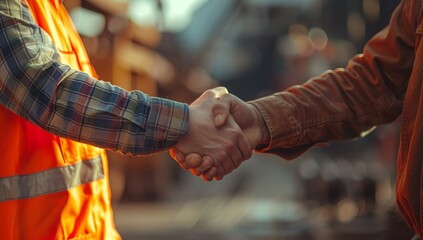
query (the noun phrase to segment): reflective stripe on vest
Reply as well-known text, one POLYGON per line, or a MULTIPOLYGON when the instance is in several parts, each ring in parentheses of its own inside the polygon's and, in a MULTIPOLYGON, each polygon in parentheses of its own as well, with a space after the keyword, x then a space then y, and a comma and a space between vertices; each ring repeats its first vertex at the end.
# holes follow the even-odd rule
POLYGON ((95 157, 95 158, 78 162, 78 163, 31 174, 25 175, 20 175, 2 178, 0 178, 0 202, 3 201, 15 199, 21 199, 28 198, 50 193, 64 191, 74 187, 104 178, 103 166, 101 157, 95 157))

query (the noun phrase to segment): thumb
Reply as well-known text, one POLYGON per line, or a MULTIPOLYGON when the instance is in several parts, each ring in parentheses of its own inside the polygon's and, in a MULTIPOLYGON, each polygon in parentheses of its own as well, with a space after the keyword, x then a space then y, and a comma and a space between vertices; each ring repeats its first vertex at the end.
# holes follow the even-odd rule
POLYGON ((227 100, 224 100, 222 99, 220 100, 212 106, 212 112, 214 124, 216 128, 220 128, 224 126, 228 120, 230 113, 230 101, 228 104, 227 100))
POLYGON ((242 118, 246 116, 240 112, 242 101, 234 95, 229 93, 220 97, 217 102, 213 105, 212 110, 214 124, 216 128, 220 128, 224 126, 228 120, 229 117, 231 114, 239 125, 241 121, 242 123, 242 118))

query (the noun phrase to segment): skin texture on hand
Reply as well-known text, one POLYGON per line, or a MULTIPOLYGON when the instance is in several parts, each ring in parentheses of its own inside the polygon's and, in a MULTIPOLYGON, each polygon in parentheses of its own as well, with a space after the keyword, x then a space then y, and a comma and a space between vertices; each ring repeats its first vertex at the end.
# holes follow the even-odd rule
MULTIPOLYGON (((219 99, 214 105, 212 109, 214 123, 215 127, 220 128, 229 121, 230 121, 232 116, 243 131, 253 149, 259 144, 268 144, 270 137, 269 131, 265 122, 260 113, 256 107, 243 101, 232 94, 225 94, 219 98, 219 99)), ((207 167, 198 167, 202 164, 209 164, 210 160, 208 156, 192 153, 186 156, 182 153, 174 154, 174 158, 183 163, 182 168, 189 169, 195 175, 201 175, 204 180, 209 181, 222 179, 227 173, 232 171, 239 166, 241 162, 231 165, 227 165, 225 174, 221 175, 222 171, 216 170, 216 167, 214 166, 207 170, 202 172, 207 167), (229 170, 228 167, 232 167, 229 170)))
POLYGON ((170 153, 171 157, 177 161, 183 169, 189 169, 192 174, 196 176, 201 176, 202 179, 206 181, 210 181, 214 179, 218 172, 217 167, 214 166, 213 160, 209 156, 205 156, 202 158, 199 154, 195 153, 191 153, 186 156, 176 148, 171 148, 170 153))
POLYGON ((182 168, 190 169, 193 174, 198 175, 203 174, 206 169, 212 173, 215 172, 217 176, 224 176, 240 165, 242 161, 251 157, 252 149, 250 144, 243 132, 234 119, 230 115, 220 128, 216 128, 213 119, 212 108, 217 102, 220 97, 228 91, 224 88, 220 87, 205 92, 195 101, 189 107, 190 111, 189 128, 188 134, 180 137, 177 143, 171 151, 171 155, 179 162, 182 168), (192 156, 186 159, 177 158, 180 154, 186 155, 195 153, 205 157, 204 161, 192 156))
POLYGON ((212 112, 213 110, 214 123, 217 128, 222 127, 230 117, 231 114, 235 120, 240 127, 243 131, 251 145, 254 149, 258 144, 267 144, 270 138, 270 134, 266 124, 261 114, 258 109, 254 106, 250 104, 245 102, 233 95, 228 93, 221 97, 217 103, 213 107, 212 112))

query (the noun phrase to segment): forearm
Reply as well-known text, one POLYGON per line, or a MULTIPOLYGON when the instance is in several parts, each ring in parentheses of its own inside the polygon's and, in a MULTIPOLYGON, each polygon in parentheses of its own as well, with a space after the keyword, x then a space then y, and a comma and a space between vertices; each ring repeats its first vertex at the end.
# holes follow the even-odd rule
MULTIPOLYGON (((324 76, 320 79, 316 79, 311 82, 268 97, 251 102, 260 110, 266 121, 271 137, 269 145, 261 150, 265 152, 269 151, 277 153, 284 152, 284 158, 294 158, 317 143, 361 137, 372 128, 377 125, 390 122, 396 119, 401 112, 402 100, 392 94, 372 95, 358 89, 350 92, 347 97, 345 91, 336 81, 345 81, 340 73, 334 73, 330 76, 324 76)), ((347 89, 352 87, 346 84, 347 89)))
MULTIPOLYGON (((271 142, 263 151, 281 154, 285 151, 288 158, 296 157, 314 144, 334 140, 353 138, 361 136, 375 125, 391 122, 400 115, 406 87, 410 76, 414 58, 414 33, 412 17, 403 13, 404 3, 395 12, 389 27, 370 40, 364 49, 364 53, 354 57, 345 69, 330 71, 299 86, 295 86, 285 91, 252 102, 261 112, 269 128, 271 135, 271 142)), ((415 15, 415 11, 410 11, 415 15)))
POLYGON ((126 153, 139 154, 147 154, 166 149, 175 144, 178 136, 187 132, 188 110, 188 105, 168 100, 150 97, 138 91, 129 91, 95 79, 85 73, 73 70, 68 65, 60 64, 59 55, 50 38, 32 19, 27 8, 18 1, 8 0, 0 3, 0 59, 2 63, 0 67, 0 104, 38 126, 59 136, 105 148, 115 149, 126 153))
POLYGON ((149 96, 139 91, 128 91, 103 81, 99 81, 76 71, 60 84, 57 91, 55 111, 48 127, 53 132, 83 142, 132 154, 148 154, 167 149, 176 143, 178 137, 188 131, 188 105, 177 102, 149 96))

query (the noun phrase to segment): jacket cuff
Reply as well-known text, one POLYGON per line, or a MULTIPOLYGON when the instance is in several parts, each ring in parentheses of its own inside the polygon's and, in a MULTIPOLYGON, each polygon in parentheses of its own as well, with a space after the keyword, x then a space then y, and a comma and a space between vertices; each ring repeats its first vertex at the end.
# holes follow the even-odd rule
POLYGON ((260 112, 269 130, 270 136, 270 143, 266 146, 259 146, 254 150, 257 152, 275 154, 286 159, 292 159, 300 155, 312 147, 315 144, 311 144, 306 146, 296 146, 300 138, 300 127, 293 115, 289 104, 283 100, 279 95, 272 95, 248 102, 257 108, 260 112))

